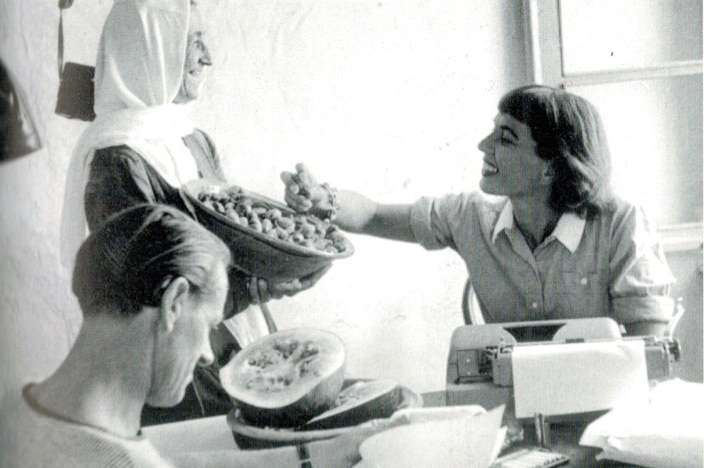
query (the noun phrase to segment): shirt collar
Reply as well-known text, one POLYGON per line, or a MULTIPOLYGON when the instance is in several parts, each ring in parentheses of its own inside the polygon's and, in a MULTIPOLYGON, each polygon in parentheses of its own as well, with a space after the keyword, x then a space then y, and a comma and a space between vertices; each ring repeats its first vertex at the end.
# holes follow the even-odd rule
POLYGON ((492 236, 492 242, 495 242, 497 238, 501 231, 506 230, 511 230, 514 226, 514 222, 512 205, 510 199, 507 199, 505 204, 499 216, 495 226, 492 236))
MULTIPOLYGON (((550 236, 561 242, 571 253, 575 252, 579 244, 586 225, 586 220, 573 213, 565 213, 561 215, 555 228, 550 236)), ((492 236, 492 242, 495 242, 501 231, 506 230, 514 229, 514 221, 512 205, 510 200, 507 200, 497 220, 492 236)))

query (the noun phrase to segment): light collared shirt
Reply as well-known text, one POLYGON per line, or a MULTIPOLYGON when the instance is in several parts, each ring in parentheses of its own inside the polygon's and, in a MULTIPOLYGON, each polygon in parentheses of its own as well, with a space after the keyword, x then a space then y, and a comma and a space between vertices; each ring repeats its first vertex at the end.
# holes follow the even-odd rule
POLYGON ((411 226, 416 240, 428 250, 449 247, 457 251, 464 260, 486 323, 609 316, 621 324, 646 320, 667 322, 673 314, 673 300, 667 296, 674 280, 654 229, 642 209, 619 199, 596 216, 584 219, 570 213, 563 214, 552 232, 533 252, 515 225, 511 203, 507 197, 492 197, 479 192, 446 195, 440 198, 421 198, 411 208, 411 226))

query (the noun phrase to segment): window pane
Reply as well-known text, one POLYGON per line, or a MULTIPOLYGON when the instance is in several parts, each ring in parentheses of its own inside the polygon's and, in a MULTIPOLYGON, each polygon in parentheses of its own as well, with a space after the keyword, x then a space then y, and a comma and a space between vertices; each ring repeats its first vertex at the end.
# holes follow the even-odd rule
POLYGON ((702 0, 560 0, 560 21, 563 51, 564 74, 637 68, 686 60, 702 59, 702 0))
POLYGON ((702 120, 702 75, 693 75, 654 80, 575 87, 569 90, 590 100, 600 111, 605 125, 613 162, 613 185, 618 193, 645 206, 658 225, 702 221, 703 187, 702 146, 703 133, 702 120))

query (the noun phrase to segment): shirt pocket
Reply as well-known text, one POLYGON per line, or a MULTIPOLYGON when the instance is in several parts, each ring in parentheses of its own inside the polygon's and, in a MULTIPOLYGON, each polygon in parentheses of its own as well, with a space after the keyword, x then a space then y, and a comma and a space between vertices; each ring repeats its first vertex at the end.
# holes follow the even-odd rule
POLYGON ((605 292, 599 284, 597 273, 562 272, 560 276, 561 287, 558 293, 558 298, 556 306, 559 316, 554 318, 587 318, 607 315, 607 310, 604 309, 605 292))

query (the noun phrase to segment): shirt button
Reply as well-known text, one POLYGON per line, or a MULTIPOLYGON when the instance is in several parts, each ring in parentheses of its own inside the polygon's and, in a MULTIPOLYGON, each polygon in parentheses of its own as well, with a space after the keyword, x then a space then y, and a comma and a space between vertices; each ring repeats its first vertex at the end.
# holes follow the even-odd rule
POLYGON ((583 285, 587 285, 588 281, 589 280, 585 277, 583 277, 580 281, 581 284, 583 285))
POLYGON ((532 302, 531 305, 532 308, 535 309, 538 307, 538 303, 536 302, 532 302))

